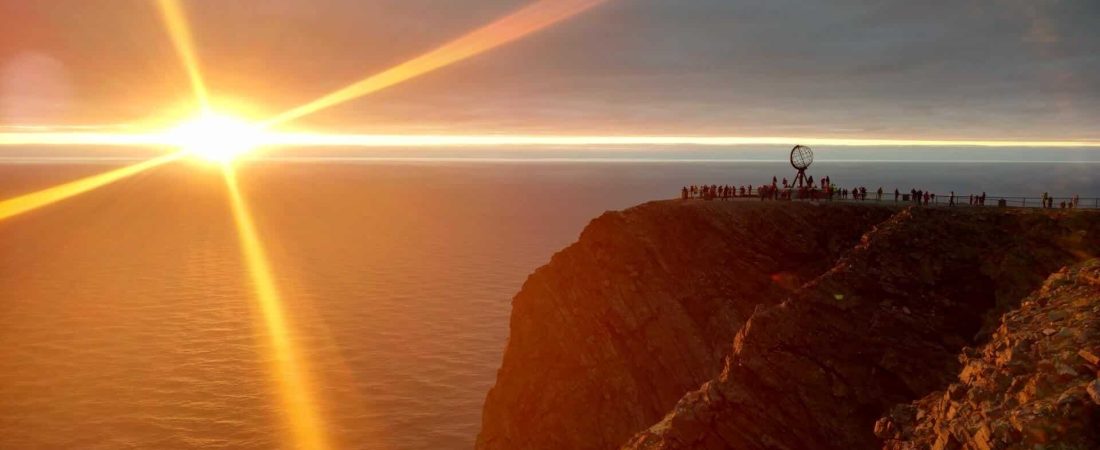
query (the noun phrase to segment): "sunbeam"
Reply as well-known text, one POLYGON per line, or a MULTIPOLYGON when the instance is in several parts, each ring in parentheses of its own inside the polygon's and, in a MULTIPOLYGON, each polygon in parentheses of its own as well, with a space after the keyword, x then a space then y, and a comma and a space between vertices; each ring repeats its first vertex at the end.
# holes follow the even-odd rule
POLYGON ((311 450, 322 450, 328 447, 314 400, 311 383, 306 365, 289 334, 290 332, 279 291, 275 283, 270 264, 248 207, 240 191, 235 172, 231 164, 227 163, 222 166, 228 189, 232 211, 237 227, 241 248, 268 336, 268 343, 273 351, 273 377, 282 401, 284 415, 295 438, 296 448, 311 450))
POLYGON ((173 44, 188 74, 192 88, 201 108, 206 111, 210 107, 207 89, 201 74, 200 66, 194 50, 193 39, 189 29, 184 11, 178 0, 156 0, 163 20, 173 44))
POLYGON ((607 0, 541 0, 420 56, 354 83, 310 102, 292 109, 264 122, 264 126, 272 126, 290 121, 326 108, 364 96, 511 42, 587 10, 607 0))
POLYGON ((106 185, 178 159, 182 157, 184 153, 180 152, 170 154, 135 164, 48 188, 6 200, 0 202, 0 221, 4 219, 52 204, 106 185))

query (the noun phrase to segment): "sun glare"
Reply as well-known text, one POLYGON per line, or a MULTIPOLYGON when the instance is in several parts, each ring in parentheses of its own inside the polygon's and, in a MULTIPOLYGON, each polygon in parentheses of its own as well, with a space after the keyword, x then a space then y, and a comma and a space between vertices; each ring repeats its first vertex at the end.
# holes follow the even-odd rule
POLYGON ((168 138, 171 143, 188 153, 209 161, 225 163, 261 145, 262 132, 259 127, 239 118, 215 113, 205 113, 200 116, 182 124, 170 132, 168 138))

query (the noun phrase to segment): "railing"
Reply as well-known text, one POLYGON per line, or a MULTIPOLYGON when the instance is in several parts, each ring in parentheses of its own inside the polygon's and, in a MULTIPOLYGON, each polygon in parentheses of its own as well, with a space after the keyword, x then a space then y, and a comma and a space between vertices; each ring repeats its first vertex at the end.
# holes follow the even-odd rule
MULTIPOLYGON (((1003 207, 1061 209, 1064 201, 1066 209, 1100 209, 1100 197, 1076 197, 1077 204, 1073 205, 1074 197, 1049 197, 1052 206, 1043 206, 1043 197, 1033 197, 986 195, 984 204, 978 204, 977 197, 972 203, 969 194, 960 196, 956 194, 954 198, 954 206, 963 207, 1003 207), (999 203, 1003 200, 1004 204, 999 203)), ((903 205, 912 204, 918 204, 925 205, 924 201, 918 202, 911 198, 909 194, 900 194, 896 200, 892 192, 884 192, 880 198, 876 192, 868 192, 865 199, 853 198, 850 193, 845 198, 835 191, 830 199, 821 190, 815 191, 813 197, 799 196, 800 192, 781 189, 777 201, 825 201, 859 203, 864 202, 882 203, 903 205)), ((709 200, 761 200, 760 196, 755 189, 752 195, 735 195, 730 197, 714 196, 709 200)), ((930 198, 927 205, 951 206, 951 200, 950 195, 937 194, 930 198)), ((701 195, 697 194, 688 198, 703 199, 701 195)), ((769 195, 765 200, 774 200, 769 195)))
MULTIPOLYGON (((954 199, 954 206, 969 207, 1006 207, 1029 208, 1044 208, 1042 197, 998 196, 986 194, 985 204, 979 204, 977 200, 971 201, 969 195, 960 196, 956 195, 954 199), (1002 199, 1005 205, 999 204, 1002 199)), ((1064 201, 1066 208, 1083 209, 1100 209, 1100 197, 1081 197, 1076 199, 1077 203, 1073 205, 1074 197, 1053 197, 1048 197, 1051 202, 1047 209, 1061 209, 1064 201)), ((867 193, 867 199, 839 198, 835 195, 831 201, 864 202, 877 202, 907 204, 917 204, 916 200, 900 198, 895 201, 892 193, 888 195, 884 193, 881 199, 877 199, 877 194, 867 193)), ((927 205, 951 206, 950 195, 937 195, 928 201, 927 205)), ((816 200, 830 201, 829 199, 820 198, 816 200)), ((907 198, 909 194, 904 194, 907 198)), ((923 200, 920 204, 924 205, 923 200)))

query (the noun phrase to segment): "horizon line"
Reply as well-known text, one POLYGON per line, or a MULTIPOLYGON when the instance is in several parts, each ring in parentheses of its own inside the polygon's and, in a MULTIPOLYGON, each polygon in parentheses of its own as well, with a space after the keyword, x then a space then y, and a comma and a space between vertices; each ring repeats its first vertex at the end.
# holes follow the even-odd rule
MULTIPOLYGON (((258 138, 257 147, 334 147, 417 147, 576 146, 643 146, 666 145, 718 146, 767 145, 814 145, 848 147, 894 146, 899 147, 1018 147, 1041 148, 1100 148, 1100 140, 1009 140, 941 139, 849 138, 773 136, 658 135, 551 135, 529 134, 350 134, 267 132, 258 138)), ((33 132, 0 132, 0 146, 35 145, 97 146, 104 145, 133 146, 172 146, 173 142, 163 133, 33 132)))

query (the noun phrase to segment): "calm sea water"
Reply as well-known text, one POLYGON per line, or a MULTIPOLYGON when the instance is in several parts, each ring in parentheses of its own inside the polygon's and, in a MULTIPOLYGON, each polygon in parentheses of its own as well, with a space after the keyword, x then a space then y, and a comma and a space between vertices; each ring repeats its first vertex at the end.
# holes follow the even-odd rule
MULTIPOLYGON (((510 299, 530 272, 576 238, 586 222, 603 211, 678 195, 679 186, 691 183, 763 183, 773 175, 792 176, 790 168, 782 162, 556 162, 397 162, 298 163, 248 162, 238 175, 269 256, 297 342, 311 368, 326 432, 338 448, 418 449, 469 448, 479 428, 481 402, 492 383, 507 339, 510 299)), ((211 167, 181 164, 161 168, 57 204, 0 222, 0 448, 289 448, 268 366, 270 358, 219 173, 211 167)), ((810 171, 846 186, 861 185, 1009 195, 1100 195, 1096 163, 891 163, 821 162, 810 171)), ((0 164, 0 199, 107 169, 103 164, 0 164)))

